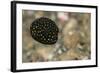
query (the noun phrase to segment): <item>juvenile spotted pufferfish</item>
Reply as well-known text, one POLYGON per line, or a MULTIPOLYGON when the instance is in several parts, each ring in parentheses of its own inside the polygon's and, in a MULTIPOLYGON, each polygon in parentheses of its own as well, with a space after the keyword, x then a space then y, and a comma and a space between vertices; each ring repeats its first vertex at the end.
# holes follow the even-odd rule
POLYGON ((58 38, 58 34, 59 30, 55 22, 52 20, 48 18, 44 17, 40 17, 40 18, 35 19, 32 23, 30 27, 30 31, 32 38, 39 42, 43 44, 52 45, 50 44, 55 44, 57 42, 58 38))

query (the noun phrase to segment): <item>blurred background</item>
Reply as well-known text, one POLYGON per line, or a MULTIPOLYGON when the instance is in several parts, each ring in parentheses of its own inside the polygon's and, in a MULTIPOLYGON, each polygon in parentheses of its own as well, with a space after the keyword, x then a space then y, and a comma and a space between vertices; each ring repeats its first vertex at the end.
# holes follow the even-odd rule
POLYGON ((26 10, 23 10, 22 13, 22 59, 23 63, 32 62, 39 62, 56 61, 73 60, 84 60, 91 59, 91 39, 91 24, 90 22, 91 18, 91 14, 89 13, 83 13, 67 12, 59 12, 43 11, 26 10), (55 22, 59 29, 58 37, 58 41, 54 44, 52 45, 48 45, 42 44, 38 42, 33 39, 30 33, 30 26, 35 19, 39 18, 41 17, 45 17, 49 18, 55 22))

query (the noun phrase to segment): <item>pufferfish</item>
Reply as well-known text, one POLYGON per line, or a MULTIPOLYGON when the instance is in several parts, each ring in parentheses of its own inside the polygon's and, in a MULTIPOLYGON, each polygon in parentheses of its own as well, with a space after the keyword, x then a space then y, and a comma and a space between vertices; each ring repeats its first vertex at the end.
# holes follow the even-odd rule
POLYGON ((55 22, 52 20, 48 18, 44 17, 40 17, 40 18, 35 19, 32 23, 30 27, 30 31, 32 38, 39 42, 43 44, 52 45, 50 44, 55 44, 57 42, 58 38, 58 34, 59 30, 55 22))

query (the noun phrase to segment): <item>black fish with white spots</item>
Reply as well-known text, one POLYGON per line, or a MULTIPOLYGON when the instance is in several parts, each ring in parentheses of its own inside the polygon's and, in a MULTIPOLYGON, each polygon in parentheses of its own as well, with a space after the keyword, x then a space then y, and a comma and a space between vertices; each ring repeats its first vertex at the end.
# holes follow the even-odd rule
POLYGON ((30 27, 30 31, 33 38, 34 39, 39 42, 43 44, 51 45, 56 43, 58 39, 58 34, 59 30, 56 24, 53 20, 50 19, 45 17, 40 17, 42 18, 35 19, 32 23, 30 27))

